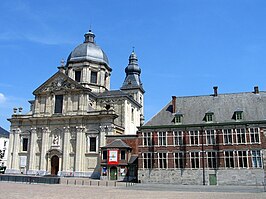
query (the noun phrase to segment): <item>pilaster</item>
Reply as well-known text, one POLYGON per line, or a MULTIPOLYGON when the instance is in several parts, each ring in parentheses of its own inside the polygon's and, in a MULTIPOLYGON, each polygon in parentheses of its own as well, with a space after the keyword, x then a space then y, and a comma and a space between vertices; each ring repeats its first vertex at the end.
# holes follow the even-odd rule
POLYGON ((30 173, 35 173, 36 171, 34 172, 36 163, 35 164, 36 158, 36 149, 37 139, 37 135, 36 128, 31 128, 31 132, 30 147, 29 152, 30 150, 29 156, 28 154, 29 160, 29 169, 28 173, 32 174, 30 173))
POLYGON ((76 144, 76 148, 75 167, 75 171, 76 175, 78 175, 80 174, 78 173, 83 171, 84 157, 84 148, 86 147, 84 133, 85 128, 83 127, 77 127, 76 144))
MULTIPOLYGON (((48 150, 49 144, 49 133, 50 131, 48 127, 45 127, 41 130, 43 130, 42 138, 41 151, 40 168, 41 171, 46 171, 47 165, 47 155, 46 155, 48 150)), ((49 170, 48 172, 50 172, 49 170)))
POLYGON ((70 128, 68 127, 64 127, 63 145, 63 154, 62 171, 65 172, 69 170, 70 158, 69 160, 70 156, 69 156, 71 144, 70 141, 70 128))

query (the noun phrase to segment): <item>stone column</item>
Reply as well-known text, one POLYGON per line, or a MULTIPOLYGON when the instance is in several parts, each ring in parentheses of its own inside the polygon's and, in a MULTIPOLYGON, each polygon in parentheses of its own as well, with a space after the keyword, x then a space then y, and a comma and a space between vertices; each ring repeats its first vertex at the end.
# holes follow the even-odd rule
POLYGON ((29 167, 28 174, 36 174, 36 170, 35 168, 36 164, 35 160, 36 162, 36 149, 37 139, 37 135, 36 128, 31 128, 31 137, 30 142, 29 157, 28 155, 29 161, 29 167))
POLYGON ((86 145, 84 133, 84 127, 77 127, 76 145, 75 162, 75 174, 73 175, 79 176, 83 175, 80 173, 83 171, 84 157, 84 152, 85 154, 84 148, 86 148, 86 145))
POLYGON ((49 144, 49 134, 50 132, 48 127, 45 127, 41 130, 43 130, 42 139, 41 149, 41 153, 40 168, 41 174, 48 174, 46 173, 51 171, 47 171, 47 158, 46 154, 48 150, 49 144))

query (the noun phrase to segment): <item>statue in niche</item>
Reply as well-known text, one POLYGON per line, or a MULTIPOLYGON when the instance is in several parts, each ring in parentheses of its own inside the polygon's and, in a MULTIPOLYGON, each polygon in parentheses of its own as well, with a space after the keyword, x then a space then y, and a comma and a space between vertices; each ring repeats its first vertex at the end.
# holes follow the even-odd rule
POLYGON ((53 145, 59 145, 59 137, 56 133, 53 138, 53 142, 52 140, 53 145))

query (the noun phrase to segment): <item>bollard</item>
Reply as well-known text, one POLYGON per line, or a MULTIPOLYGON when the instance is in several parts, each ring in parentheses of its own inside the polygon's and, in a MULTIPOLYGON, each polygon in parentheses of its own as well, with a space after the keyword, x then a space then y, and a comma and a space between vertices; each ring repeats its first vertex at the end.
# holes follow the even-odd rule
POLYGON ((82 180, 82 185, 84 185, 84 180, 82 180))
POLYGON ((108 186, 108 181, 106 181, 106 186, 108 186))
POLYGON ((89 184, 91 187, 91 180, 89 184))
POLYGON ((67 181, 67 186, 68 184, 68 179, 67 181))
POLYGON ((116 188, 116 180, 114 183, 114 184, 116 188))
POLYGON ((74 182, 74 185, 76 185, 76 179, 74 182))
POLYGON ((100 183, 98 180, 98 187, 100 183))

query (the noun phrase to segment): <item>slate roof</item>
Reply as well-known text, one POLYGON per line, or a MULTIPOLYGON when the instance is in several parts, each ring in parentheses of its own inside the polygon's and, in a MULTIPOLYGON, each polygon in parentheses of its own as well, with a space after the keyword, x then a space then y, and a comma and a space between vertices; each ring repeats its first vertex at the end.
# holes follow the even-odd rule
POLYGON ((103 147, 101 148, 132 148, 120 139, 115 139, 115 140, 103 147))
MULTIPOLYGON (((213 113, 213 123, 218 123, 237 122, 233 117, 234 113, 239 110, 243 111, 243 121, 261 121, 266 120, 266 91, 261 91, 257 94, 250 92, 237 93, 227 94, 218 94, 218 96, 212 96, 214 95, 206 96, 178 97, 176 97, 176 112, 182 115, 182 125, 195 124, 207 124, 203 119, 206 113, 213 113)), ((169 125, 173 125, 173 119, 175 114, 172 113, 172 101, 170 101, 165 107, 143 126, 154 126, 169 125)))
POLYGON ((0 128, 0 137, 10 138, 9 137, 9 132, 4 129, 1 127, 0 128))

